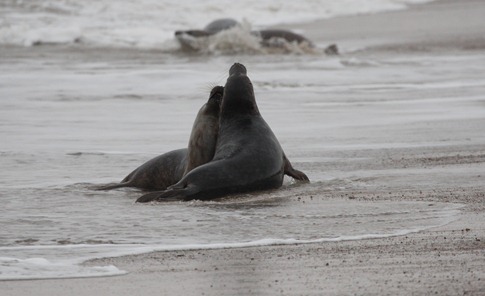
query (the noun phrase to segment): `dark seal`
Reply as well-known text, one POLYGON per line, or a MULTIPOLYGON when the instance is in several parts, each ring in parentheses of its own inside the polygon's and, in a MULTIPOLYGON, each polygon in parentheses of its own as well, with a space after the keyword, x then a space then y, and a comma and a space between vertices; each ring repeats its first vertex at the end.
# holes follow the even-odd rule
POLYGON ((212 89, 207 103, 202 106, 194 122, 191 134, 189 141, 188 148, 180 149, 171 151, 156 157, 148 161, 136 169, 127 176, 119 183, 102 186, 97 188, 99 190, 107 190, 124 187, 134 187, 146 190, 165 190, 167 187, 176 183, 186 174, 193 169, 212 160, 214 155, 218 132, 218 124, 220 105, 223 94, 223 86, 217 86, 212 89))
POLYGON ((308 181, 308 177, 303 173, 292 168, 281 147, 276 137, 261 115, 256 103, 252 84, 247 74, 246 68, 242 64, 236 63, 229 69, 229 77, 224 87, 224 92, 219 119, 219 134, 214 157, 211 161, 192 170, 177 183, 164 191, 154 192, 141 196, 136 202, 148 202, 154 200, 187 200, 198 199, 203 200, 217 198, 228 194, 278 188, 282 185, 285 171, 289 169, 290 175, 300 180, 308 181))

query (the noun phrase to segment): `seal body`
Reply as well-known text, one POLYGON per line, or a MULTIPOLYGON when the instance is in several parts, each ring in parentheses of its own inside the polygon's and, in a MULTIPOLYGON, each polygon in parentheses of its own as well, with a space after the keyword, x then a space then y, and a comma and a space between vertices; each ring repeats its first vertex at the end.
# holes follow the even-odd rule
POLYGON ((218 133, 218 125, 220 105, 222 99, 224 87, 217 86, 212 89, 207 103, 202 106, 194 122, 188 144, 188 148, 180 149, 171 151, 156 157, 148 161, 136 169, 127 176, 119 183, 102 186, 97 188, 99 190, 107 190, 125 187, 134 187, 147 190, 163 190, 179 181, 183 176, 193 169, 212 160, 215 150, 218 133))
POLYGON ((246 73, 246 69, 242 64, 236 63, 230 69, 228 78, 224 88, 224 92, 219 119, 219 134, 214 156, 211 161, 192 170, 177 183, 169 187, 166 191, 149 193, 139 198, 136 202, 147 202, 152 200, 177 199, 175 200, 211 199, 232 193, 278 188, 282 185, 285 169, 289 169, 290 173, 300 178, 308 180, 305 174, 300 175, 292 168, 283 151, 275 135, 260 114, 256 103, 252 84, 246 73))
POLYGON ((128 175, 119 183, 105 185, 97 188, 99 190, 108 190, 125 187, 133 187, 148 190, 164 190, 169 186, 174 184, 179 181, 182 177, 186 168, 188 151, 188 148, 184 148, 171 151, 151 159, 137 168, 128 175))

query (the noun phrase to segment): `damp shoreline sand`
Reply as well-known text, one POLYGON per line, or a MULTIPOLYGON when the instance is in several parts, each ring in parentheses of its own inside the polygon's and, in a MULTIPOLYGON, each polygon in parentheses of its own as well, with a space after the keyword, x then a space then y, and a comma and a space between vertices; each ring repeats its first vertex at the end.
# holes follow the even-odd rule
MULTIPOLYGON (((123 276, 71 279, 0 281, 2 295, 175 295, 350 295, 484 295, 485 289, 485 152, 481 144, 442 149, 436 146, 433 152, 418 148, 395 165, 406 175, 408 163, 418 159, 426 163, 425 169, 408 174, 405 181, 396 182, 397 175, 391 176, 385 185, 368 180, 366 188, 357 190, 343 189, 339 191, 312 192, 302 198, 340 199, 357 199, 371 202, 375 200, 403 200, 458 203, 464 205, 458 220, 445 226, 409 235, 378 239, 310 244, 210 250, 159 252, 90 261, 88 265, 113 265, 129 273, 123 276), (420 178, 436 178, 429 186, 419 186, 420 178), (434 176, 433 169, 446 171, 446 174, 434 176), (434 155, 423 161, 423 154, 434 155)), ((449 1, 445 0, 422 5, 411 6, 410 10, 339 18, 288 27, 304 30, 309 38, 321 43, 335 43, 347 50, 366 48, 361 55, 397 54, 410 48, 424 51, 470 51, 485 50, 484 22, 479 16, 485 9, 485 1, 449 1)), ((483 129, 480 125, 469 124, 468 128, 483 129)))

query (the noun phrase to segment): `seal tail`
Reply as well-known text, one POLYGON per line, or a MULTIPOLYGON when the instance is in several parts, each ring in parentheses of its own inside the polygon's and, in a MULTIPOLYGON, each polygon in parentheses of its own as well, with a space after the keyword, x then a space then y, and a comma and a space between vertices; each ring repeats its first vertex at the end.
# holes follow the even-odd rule
POLYGON ((132 184, 129 182, 123 182, 119 183, 109 184, 99 186, 94 189, 96 190, 109 190, 126 187, 128 187, 132 184))

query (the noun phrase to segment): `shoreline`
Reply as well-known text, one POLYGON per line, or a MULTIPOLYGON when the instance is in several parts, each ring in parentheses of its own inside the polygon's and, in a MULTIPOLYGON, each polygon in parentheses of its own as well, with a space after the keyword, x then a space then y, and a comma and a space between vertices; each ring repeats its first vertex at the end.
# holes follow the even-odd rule
MULTIPOLYGON (((88 261, 87 265, 114 265, 121 270, 129 271, 126 275, 106 277, 0 281, 2 295, 137 295, 177 295, 271 295, 275 294, 296 295, 407 295, 411 294, 426 295, 485 295, 485 176, 476 172, 485 171, 485 163, 482 151, 471 142, 468 146, 458 146, 450 151, 436 150, 447 155, 465 155, 452 160, 446 158, 429 160, 428 167, 439 168, 443 163, 457 169, 452 182, 447 183, 445 176, 434 183, 439 186, 423 188, 413 182, 422 175, 413 176, 404 187, 403 183, 386 186, 375 182, 364 189, 344 189, 337 191, 316 192, 311 187, 300 193, 303 200, 311 195, 324 199, 353 199, 369 201, 382 200, 399 200, 458 203, 465 205, 456 220, 446 225, 407 235, 382 238, 303 244, 178 251, 163 251, 88 261), (471 160, 467 155, 477 156, 471 160)), ((421 52, 438 51, 453 52, 485 49, 484 26, 479 26, 485 6, 485 2, 473 0, 459 1, 441 0, 425 4, 413 5, 407 10, 365 15, 342 17, 297 25, 287 25, 291 29, 303 30, 309 38, 319 43, 336 43, 343 51, 366 55, 394 53, 411 50, 421 52)), ((423 149, 417 149, 411 157, 424 157, 423 149)), ((422 174, 428 178, 432 173, 422 174)))
POLYGON ((485 36, 484 32, 485 22, 482 16, 485 10, 479 0, 456 1, 452 0, 436 0, 431 2, 422 4, 409 4, 408 9, 369 14, 336 17, 331 19, 323 19, 308 23, 294 24, 286 24, 276 27, 300 31, 311 40, 322 45, 336 44, 344 52, 364 51, 369 50, 378 51, 404 52, 409 50, 426 52, 432 50, 485 50, 485 36))

